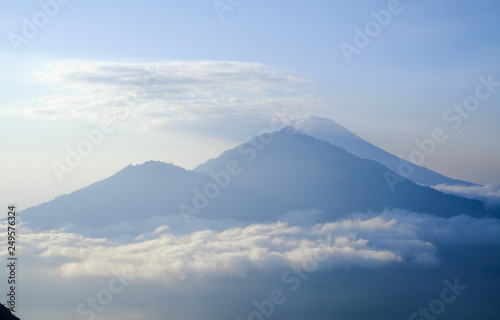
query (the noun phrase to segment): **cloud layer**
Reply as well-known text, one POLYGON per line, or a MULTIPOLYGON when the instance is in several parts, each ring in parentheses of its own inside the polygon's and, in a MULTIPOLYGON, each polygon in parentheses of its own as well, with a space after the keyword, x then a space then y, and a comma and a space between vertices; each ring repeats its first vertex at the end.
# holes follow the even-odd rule
MULTIPOLYGON (((354 215, 344 220, 317 224, 307 227, 295 226, 286 222, 277 222, 236 227, 230 226, 222 230, 207 229, 179 234, 173 234, 165 224, 128 242, 102 238, 90 238, 60 230, 39 233, 23 229, 23 251, 25 255, 34 258, 38 266, 54 266, 52 274, 68 278, 75 278, 93 276, 108 276, 112 271, 145 281, 161 281, 165 283, 186 278, 243 277, 251 272, 289 268, 316 257, 324 257, 318 264, 319 269, 341 268, 354 266, 373 267, 394 264, 408 264, 423 267, 433 267, 440 264, 438 249, 439 244, 500 244, 500 219, 476 219, 462 215, 447 219, 401 211, 390 211, 377 215, 372 214, 354 215)), ((303 215, 310 216, 310 212, 305 211, 303 215)))
POLYGON ((113 63, 109 62, 68 60, 48 65, 45 69, 34 72, 34 80, 39 83, 58 87, 58 93, 41 97, 28 103, 29 107, 10 109, 9 114, 20 114, 30 118, 58 120, 88 120, 97 123, 104 119, 144 129, 159 128, 172 131, 205 129, 209 125, 216 126, 223 122, 251 123, 272 117, 274 110, 286 107, 290 112, 297 111, 303 112, 323 106, 323 101, 311 95, 298 93, 311 80, 284 73, 259 63, 210 61, 154 63, 113 63))
MULTIPOLYGON (((231 228, 220 232, 209 230, 199 231, 183 235, 167 234, 168 228, 161 227, 155 231, 156 237, 152 239, 128 244, 118 243, 103 239, 90 239, 74 234, 55 231, 24 236, 24 241, 37 252, 41 260, 63 259, 64 263, 59 266, 58 273, 64 277, 97 276, 107 276, 111 270, 125 274, 130 277, 145 280, 169 282, 174 279, 183 279, 187 277, 240 277, 251 271, 289 267, 315 255, 329 255, 324 267, 335 264, 344 265, 354 264, 372 266, 401 261, 402 257, 383 248, 371 247, 368 240, 349 233, 337 234, 327 226, 304 229, 297 227, 291 227, 284 223, 251 225, 244 228, 231 228)), ((386 228, 387 224, 374 221, 370 227, 375 229, 386 228)), ((419 244, 417 240, 417 246, 427 249, 425 244, 419 244)))

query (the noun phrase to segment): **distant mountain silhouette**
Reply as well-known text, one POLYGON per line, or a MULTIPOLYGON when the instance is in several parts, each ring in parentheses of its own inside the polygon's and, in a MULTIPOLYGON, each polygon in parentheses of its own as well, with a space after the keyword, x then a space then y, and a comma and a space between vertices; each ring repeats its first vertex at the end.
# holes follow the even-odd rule
POLYGON ((206 180, 206 175, 188 171, 177 166, 161 162, 149 161, 141 165, 136 166, 130 165, 107 179, 95 183, 69 194, 57 197, 53 200, 20 212, 23 219, 43 228, 58 228, 69 224, 97 227, 109 225, 126 220, 139 220, 154 216, 177 213, 179 201, 190 201, 192 188, 201 184, 206 180))
POLYGON ((291 210, 318 209, 326 213, 327 219, 335 219, 354 212, 381 211, 387 208, 400 208, 415 212, 428 213, 447 218, 462 213, 475 216, 486 215, 482 202, 444 194, 429 187, 421 186, 404 179, 392 193, 384 176, 388 169, 375 161, 360 158, 334 145, 297 132, 290 127, 272 135, 260 136, 211 160, 192 171, 188 171, 170 164, 150 161, 140 165, 127 167, 109 178, 69 194, 21 212, 22 218, 33 226, 44 228, 60 227, 68 224, 100 227, 124 221, 139 221, 146 218, 195 210, 195 215, 208 219, 235 219, 247 222, 258 222, 274 219, 291 210), (229 176, 230 182, 224 181, 229 176))
MULTIPOLYGON (((400 165, 406 161, 394 155, 389 153, 366 141, 332 120, 325 118, 311 116, 300 120, 294 121, 292 125, 297 131, 338 146, 353 154, 365 159, 370 159, 380 163, 392 171, 398 173, 400 165)), ((442 175, 424 167, 413 164, 410 165, 415 170, 409 175, 406 178, 417 183, 430 186, 434 186, 439 184, 460 185, 472 186, 476 184, 465 181, 452 179, 442 175)))
POLYGON ((0 304, 0 319, 3 320, 20 320, 19 318, 13 315, 9 309, 2 304, 0 304))
POLYGON ((337 218, 353 212, 381 211, 385 208, 400 208, 416 212, 428 213, 444 217, 448 217, 462 213, 473 215, 483 215, 485 211, 481 202, 443 194, 429 187, 421 186, 407 180, 398 184, 393 193, 390 189, 384 176, 388 169, 375 161, 360 158, 334 145, 297 132, 290 127, 274 135, 273 141, 265 146, 261 143, 263 150, 257 151, 255 145, 260 142, 259 137, 235 149, 225 152, 219 158, 211 160, 195 169, 198 172, 220 171, 230 160, 235 160, 242 164, 243 170, 242 174, 235 178, 231 188, 214 200, 212 214, 219 218, 227 217, 226 212, 234 207, 232 216, 244 220, 264 220, 269 217, 269 211, 279 213, 295 210, 314 208, 324 211, 332 218, 337 218), (255 150, 255 160, 245 161, 252 156, 249 150, 255 150))

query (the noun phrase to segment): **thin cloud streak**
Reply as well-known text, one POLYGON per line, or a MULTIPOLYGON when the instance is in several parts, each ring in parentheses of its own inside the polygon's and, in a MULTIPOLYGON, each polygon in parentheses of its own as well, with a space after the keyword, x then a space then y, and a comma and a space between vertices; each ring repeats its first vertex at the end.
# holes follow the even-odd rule
POLYGON ((286 73, 258 63, 213 61, 153 63, 118 63, 95 61, 66 60, 48 65, 45 69, 34 72, 34 79, 37 83, 60 87, 59 94, 42 96, 23 105, 29 106, 13 108, 3 112, 7 114, 21 115, 31 119, 58 120, 68 121, 81 120, 97 123, 105 119, 142 129, 160 129, 170 131, 182 131, 184 126, 188 126, 193 130, 206 124, 215 123, 222 121, 232 123, 249 123, 262 121, 271 118, 274 110, 286 107, 289 112, 308 112, 325 107, 324 101, 311 94, 301 94, 299 90, 313 81, 286 73), (124 120, 123 113, 128 107, 133 111, 124 120))
POLYGON ((500 207, 500 184, 492 184, 471 186, 455 185, 451 185, 441 184, 433 187, 435 189, 444 193, 457 195, 463 197, 472 199, 476 199, 485 202, 486 207, 500 207))

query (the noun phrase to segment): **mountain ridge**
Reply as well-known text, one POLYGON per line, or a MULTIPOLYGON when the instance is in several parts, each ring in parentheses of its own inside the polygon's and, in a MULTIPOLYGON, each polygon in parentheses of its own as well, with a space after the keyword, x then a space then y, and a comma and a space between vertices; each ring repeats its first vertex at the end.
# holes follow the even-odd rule
POLYGON ((62 227, 68 225, 84 225, 92 227, 100 227, 124 221, 135 221, 172 214, 184 214, 181 208, 191 208, 196 216, 208 219, 234 219, 251 223, 273 219, 290 211, 316 209, 325 212, 330 221, 354 212, 381 211, 387 208, 398 208, 446 217, 463 213, 475 216, 486 215, 482 202, 444 194, 431 188, 419 185, 404 179, 392 193, 383 175, 388 169, 375 161, 360 158, 335 145, 301 133, 292 128, 287 128, 270 136, 259 136, 250 141, 223 153, 217 158, 208 161, 205 166, 212 166, 211 172, 203 172, 202 167, 189 171, 171 164, 149 161, 141 165, 126 167, 110 177, 74 192, 21 212, 24 219, 33 225, 43 228, 62 227), (214 178, 218 173, 219 177, 229 177, 231 181, 225 186, 214 178), (228 174, 229 163, 233 164, 232 174, 228 174), (217 195, 211 198, 209 191, 217 195))
POLYGON ((404 175, 405 178, 424 185, 433 186, 440 184, 454 185, 475 186, 476 184, 466 181, 454 179, 450 178, 424 167, 411 163, 392 154, 366 141, 331 119, 313 116, 310 116, 305 118, 293 121, 291 126, 300 132, 328 142, 338 146, 353 154, 365 159, 370 159, 379 162, 393 172, 399 175, 403 175, 400 171, 400 166, 411 167, 414 171, 408 175, 404 175))

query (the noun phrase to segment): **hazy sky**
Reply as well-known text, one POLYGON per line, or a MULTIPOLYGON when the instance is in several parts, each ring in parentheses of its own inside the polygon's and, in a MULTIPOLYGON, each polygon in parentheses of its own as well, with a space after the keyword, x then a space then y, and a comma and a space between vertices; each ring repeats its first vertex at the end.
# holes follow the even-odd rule
POLYGON ((426 157, 424 165, 450 177, 478 183, 500 183, 499 121, 500 117, 500 4, 496 1, 355 1, 229 1, 219 1, 217 9, 212 0, 180 1, 14 1, 0 0, 0 87, 0 150, 1 204, 15 202, 22 209, 105 178, 131 163, 141 163, 148 160, 163 160, 190 169, 253 135, 266 126, 277 109, 292 117, 298 114, 312 114, 331 118, 368 141, 405 159, 417 148, 414 139, 429 139, 434 128, 444 129, 447 139, 426 157), (89 153, 59 179, 53 168, 55 162, 65 165, 69 150, 79 146, 89 153), (88 151, 88 139, 82 131, 89 132, 95 142, 88 151), (469 103, 470 110, 453 108, 454 104, 469 103), (102 137, 94 132, 104 125, 102 137))

